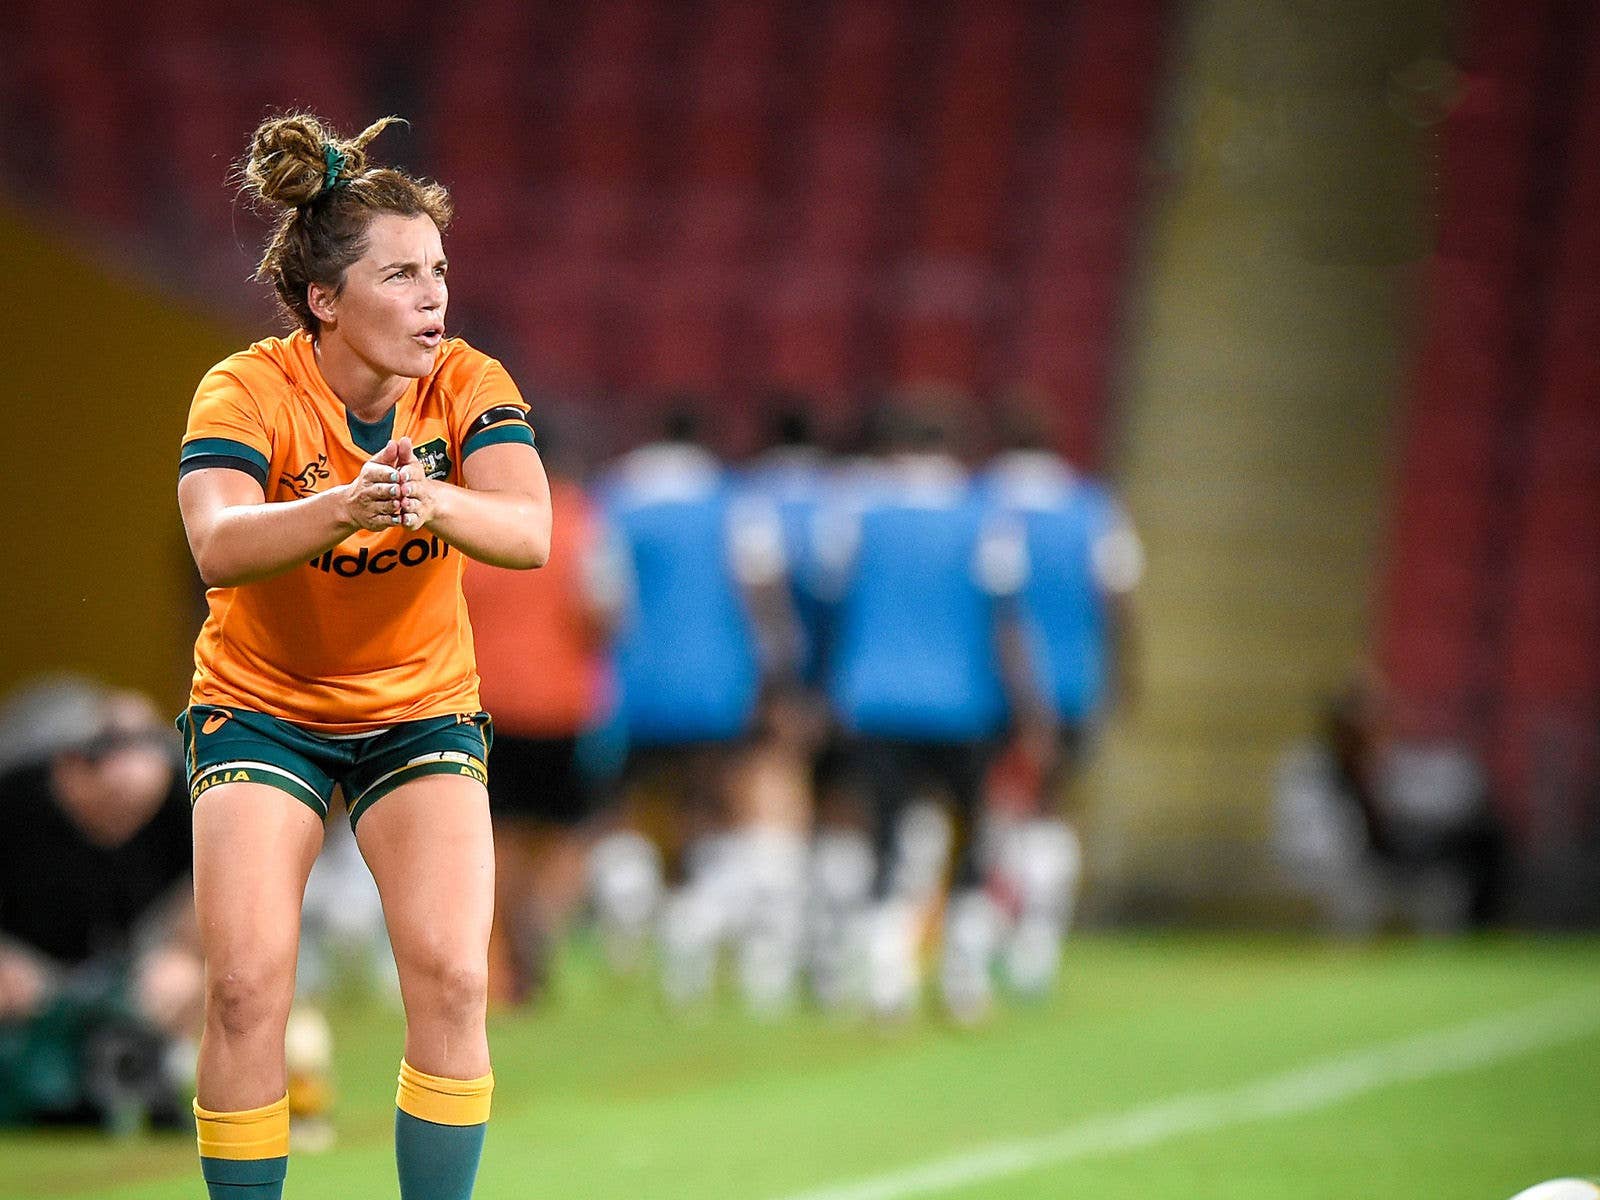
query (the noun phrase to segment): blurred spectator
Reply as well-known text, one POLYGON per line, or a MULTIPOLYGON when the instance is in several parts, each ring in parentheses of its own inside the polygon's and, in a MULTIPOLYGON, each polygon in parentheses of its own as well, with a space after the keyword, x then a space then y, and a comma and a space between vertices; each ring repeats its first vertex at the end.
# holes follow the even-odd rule
POLYGON ((555 517, 550 561, 538 572, 509 571, 469 561, 464 581, 476 645, 483 703, 496 722, 488 787, 495 830, 496 880, 495 924, 491 940, 491 994, 499 1000, 516 1002, 535 996, 545 987, 549 954, 584 896, 594 816, 620 755, 622 732, 616 720, 616 689, 609 644, 633 586, 625 552, 599 511, 567 468, 558 439, 540 429, 541 452, 549 478, 555 517))
POLYGON ((0 714, 0 942, 0 1119, 91 1119, 118 1125, 148 1119, 170 1125, 184 1120, 202 998, 203 974, 193 918, 189 811, 177 739, 144 697, 68 676, 41 682, 14 694, 0 714))
POLYGON ((1503 835, 1496 822, 1486 774, 1466 746, 1447 741, 1409 742, 1386 735, 1381 685, 1361 677, 1327 704, 1318 736, 1287 751, 1279 769, 1275 801, 1275 837, 1280 860, 1317 903, 1330 930, 1348 934, 1370 934, 1398 921, 1424 932, 1447 933, 1487 924, 1497 915, 1504 867, 1503 835))
MULTIPOLYGON (((793 971, 780 952, 775 966, 769 930, 797 901, 804 851, 794 831, 766 824, 749 806, 750 792, 736 776, 757 723, 764 687, 794 677, 799 645, 786 593, 782 528, 771 502, 739 491, 734 477, 698 441, 698 419, 682 405, 668 415, 661 440, 628 453, 607 472, 600 491, 606 511, 628 548, 637 595, 617 635, 616 658, 629 754, 623 786, 637 830, 608 838, 596 851, 596 893, 603 925, 617 941, 625 919, 641 911, 634 898, 650 870, 638 831, 647 832, 681 881, 661 912, 664 987, 675 1002, 690 1003, 710 992, 719 948, 730 940, 742 942, 741 976, 751 1001, 764 1009, 785 1004, 793 971)), ((799 941, 785 929, 778 942, 799 941)))
POLYGON ((1058 972, 1061 942, 1072 916, 1081 865, 1080 840, 1067 818, 1068 794, 1097 730, 1113 705, 1130 693, 1131 595, 1142 573, 1142 548, 1124 511, 1105 486, 1080 475, 1051 449, 1042 416, 1014 408, 1004 426, 1001 449, 978 479, 977 487, 994 514, 1016 523, 1025 546, 1026 570, 1017 590, 1018 619, 1006 648, 1016 676, 1026 681, 1013 714, 1014 736, 1005 756, 1005 773, 1019 802, 992 814, 989 845, 998 890, 1012 910, 1003 959, 1009 984, 1024 995, 1043 995, 1058 972))
POLYGON ((961 1021, 980 1019, 990 1006, 989 970, 998 918, 981 885, 975 841, 985 773, 1009 706, 999 646, 1004 613, 999 602, 1014 595, 1025 574, 1024 547, 1012 523, 995 519, 971 487, 966 473, 949 451, 945 428, 935 412, 905 403, 887 418, 887 462, 843 496, 823 522, 821 551, 837 582, 838 628, 826 684, 830 702, 852 745, 853 767, 870 799, 876 869, 873 910, 864 929, 868 1002, 881 1016, 900 1016, 910 1011, 918 991, 917 946, 920 925, 940 885, 949 837, 937 811, 910 807, 929 784, 940 790, 954 807, 959 845, 946 918, 941 983, 947 1009, 961 1021))
POLYGON ((1389 738, 1382 747, 1376 788, 1383 814, 1387 857, 1410 883, 1412 920, 1425 932, 1449 932, 1488 925, 1500 916, 1505 869, 1506 843, 1495 813, 1488 776, 1478 758, 1459 742, 1389 738))

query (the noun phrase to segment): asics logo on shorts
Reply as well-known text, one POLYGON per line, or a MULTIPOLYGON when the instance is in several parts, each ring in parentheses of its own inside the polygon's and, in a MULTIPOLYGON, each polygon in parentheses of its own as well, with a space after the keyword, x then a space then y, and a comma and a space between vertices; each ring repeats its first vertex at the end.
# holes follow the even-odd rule
POLYGON ((225 709, 219 709, 207 717, 201 727, 201 733, 205 735, 213 734, 225 723, 233 717, 232 711, 225 709))

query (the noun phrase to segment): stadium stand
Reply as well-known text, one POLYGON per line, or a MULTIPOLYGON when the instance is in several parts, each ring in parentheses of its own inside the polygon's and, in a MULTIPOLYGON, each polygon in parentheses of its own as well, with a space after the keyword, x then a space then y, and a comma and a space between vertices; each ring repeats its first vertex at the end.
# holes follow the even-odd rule
POLYGON ((1392 528, 1380 655, 1387 676, 1408 707, 1420 714, 1445 714, 1446 732, 1465 736, 1483 685, 1476 654, 1483 622, 1481 580, 1488 554, 1496 448, 1507 399, 1519 270, 1514 249, 1522 239, 1536 115, 1531 101, 1547 20, 1517 20, 1508 5, 1480 5, 1469 41, 1465 93, 1444 128, 1439 249, 1431 268, 1420 351, 1404 430, 1397 508, 1392 528))
POLYGON ((1495 764, 1516 795, 1537 803, 1537 792, 1561 783, 1543 778, 1552 762, 1569 762, 1593 779, 1595 730, 1600 727, 1600 522, 1600 406, 1596 402, 1596 366, 1593 350, 1600 324, 1600 132, 1600 57, 1592 54, 1575 108, 1576 116, 1542 333, 1540 385, 1533 396, 1523 448, 1524 478, 1513 514, 1495 764))
POLYGON ((1535 805, 1567 804, 1595 787, 1595 745, 1600 706, 1600 544, 1593 517, 1600 494, 1600 444, 1593 388, 1600 184, 1600 58, 1590 48, 1597 23, 1593 4, 1473 5, 1461 99, 1445 124, 1441 168, 1442 209, 1402 447, 1379 634, 1379 658, 1396 693, 1402 735, 1456 737, 1475 747, 1492 769, 1504 818, 1526 834, 1535 805))
POLYGON ((133 22, 124 7, 99 1, 63 14, 37 0, 23 0, 11 23, 26 69, 0 83, 0 164, 7 190, 71 229, 93 231, 124 256, 160 264, 169 286, 200 288, 254 323, 262 302, 246 283, 259 230, 225 187, 244 135, 267 108, 307 104, 349 127, 391 110, 413 119, 389 152, 448 181, 459 202, 451 249, 460 269, 453 308, 468 335, 494 342, 528 380, 567 391, 695 389, 724 398, 774 384, 844 401, 865 386, 926 381, 986 391, 1022 380, 1067 399, 1066 450, 1085 463, 1095 459, 1164 25, 1162 2, 913 0, 607 0, 588 6, 484 0, 458 7, 423 65, 398 37, 382 56, 372 54, 372 32, 333 12, 248 25, 222 7, 176 0, 133 22))

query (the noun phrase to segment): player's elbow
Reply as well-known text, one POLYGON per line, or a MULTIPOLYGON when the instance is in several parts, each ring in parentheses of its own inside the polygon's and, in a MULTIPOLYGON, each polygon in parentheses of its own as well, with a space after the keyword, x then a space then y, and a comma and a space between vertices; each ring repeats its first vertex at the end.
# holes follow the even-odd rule
POLYGON ((237 586, 248 581, 248 576, 242 571, 228 564, 219 563, 213 559, 196 556, 196 564, 201 580, 207 588, 224 588, 237 586))
POLYGON ((192 544, 193 558, 199 575, 206 588, 224 588, 240 586, 261 577, 259 565, 240 558, 226 540, 214 536, 192 544))
POLYGON ((549 504, 536 506, 525 526, 525 560, 522 564, 522 569, 535 569, 545 565, 550 557, 552 530, 552 516, 549 504))
POLYGON ((515 570, 529 570, 544 566, 548 560, 550 551, 550 541, 548 531, 541 533, 535 530, 525 530, 510 544, 501 546, 483 555, 483 561, 501 568, 515 570))
POLYGON ((548 547, 542 550, 533 546, 518 546, 494 557, 485 556, 484 561, 494 566, 512 570, 531 570, 544 566, 548 559, 548 547))
POLYGON ((521 569, 535 569, 545 566, 550 556, 550 534, 547 523, 543 530, 531 531, 525 545, 521 559, 517 565, 521 569))
POLYGON ((208 589, 233 586, 236 582, 232 577, 232 572, 217 551, 214 544, 214 539, 194 540, 191 547, 194 562, 201 580, 208 589))
POLYGON ((542 567, 549 559, 551 543, 551 514, 548 504, 541 504, 533 497, 522 497, 511 511, 511 520, 499 526, 491 543, 484 545, 483 561, 498 567, 516 570, 527 570, 542 567))

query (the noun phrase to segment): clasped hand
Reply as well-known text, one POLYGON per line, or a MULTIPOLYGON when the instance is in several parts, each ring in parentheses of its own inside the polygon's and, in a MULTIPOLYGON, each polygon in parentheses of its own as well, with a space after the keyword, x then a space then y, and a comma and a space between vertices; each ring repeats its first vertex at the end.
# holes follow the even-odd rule
POLYGON ((361 529, 379 530, 401 526, 410 529, 421 529, 434 515, 438 484, 426 476, 424 465, 415 459, 409 437, 393 440, 364 464, 356 479, 350 484, 347 503, 351 520, 361 529))

